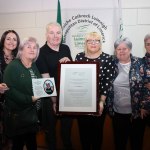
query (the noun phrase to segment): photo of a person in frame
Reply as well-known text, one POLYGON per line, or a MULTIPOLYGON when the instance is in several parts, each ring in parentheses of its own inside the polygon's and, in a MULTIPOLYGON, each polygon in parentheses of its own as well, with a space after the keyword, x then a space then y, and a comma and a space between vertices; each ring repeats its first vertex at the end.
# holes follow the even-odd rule
POLYGON ((54 87, 53 83, 49 80, 47 80, 45 81, 43 87, 44 85, 44 91, 48 94, 50 95, 51 94, 54 92, 54 87))

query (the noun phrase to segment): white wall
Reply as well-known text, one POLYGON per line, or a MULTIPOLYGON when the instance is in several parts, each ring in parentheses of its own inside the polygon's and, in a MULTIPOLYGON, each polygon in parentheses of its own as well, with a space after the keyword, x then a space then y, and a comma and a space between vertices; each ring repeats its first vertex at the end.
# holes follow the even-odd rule
MULTIPOLYGON (((30 36, 35 36, 38 40, 41 47, 45 42, 45 26, 48 22, 55 21, 56 21, 57 0, 4 0, 0 0, 0 36, 5 30, 9 29, 13 29, 17 31, 22 39, 25 37, 30 36)), ((143 37, 144 39, 145 34, 150 33, 150 0, 122 0, 123 13, 124 35, 125 36, 129 37, 133 44, 133 54, 137 56, 141 56, 141 58, 144 54, 143 37)), ((92 1, 93 3, 90 7, 92 8, 111 7, 112 3, 106 6, 102 6, 104 5, 103 1, 107 1, 107 0, 60 0, 62 10, 68 6, 69 4, 70 9, 75 8, 73 9, 85 8, 89 7, 89 5, 92 1)))

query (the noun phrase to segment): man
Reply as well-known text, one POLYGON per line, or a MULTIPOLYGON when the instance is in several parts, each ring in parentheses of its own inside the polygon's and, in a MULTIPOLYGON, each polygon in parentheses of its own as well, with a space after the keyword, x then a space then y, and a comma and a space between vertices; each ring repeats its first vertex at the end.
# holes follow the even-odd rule
MULTIPOLYGON (((69 61, 72 61, 72 59, 69 47, 67 45, 61 44, 62 36, 62 29, 59 23, 49 23, 46 27, 46 42, 41 48, 39 57, 37 61, 37 65, 42 77, 46 78, 49 77, 54 77, 56 85, 56 89, 58 89, 57 85, 58 81, 57 82, 58 70, 58 64, 61 63, 65 63, 69 61)), ((56 148, 56 121, 59 117, 58 118, 55 114, 56 108, 56 97, 51 97, 50 101, 48 97, 46 100, 43 100, 43 123, 46 130, 46 139, 48 146, 49 150, 55 150, 56 148)), ((72 119, 68 116, 62 116, 60 117, 61 125, 61 134, 64 147, 65 150, 71 150, 72 148, 71 139, 70 137, 71 133, 72 119)))

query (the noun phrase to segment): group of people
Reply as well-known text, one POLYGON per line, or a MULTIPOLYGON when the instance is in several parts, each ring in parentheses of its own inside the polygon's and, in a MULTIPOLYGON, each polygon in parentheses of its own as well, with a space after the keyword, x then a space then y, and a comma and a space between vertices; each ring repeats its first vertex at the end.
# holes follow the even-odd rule
MULTIPOLYGON (((0 77, 1 81, 0 88, 1 98, 0 102, 1 106, 0 127, 1 134, 4 133, 3 137, 1 136, 0 148, 2 149, 4 136, 6 141, 12 141, 12 150, 23 150, 24 145, 26 145, 27 150, 37 150, 36 134, 38 130, 38 126, 41 126, 45 133, 45 139, 49 150, 56 150, 56 123, 59 118, 61 125, 61 135, 64 150, 73 150, 73 146, 71 140, 71 132, 74 116, 68 115, 56 116, 56 107, 57 97, 51 97, 44 98, 40 97, 34 97, 32 89, 32 78, 45 78, 54 77, 56 85, 56 90, 58 90, 58 64, 73 61, 70 49, 67 45, 61 43, 62 39, 62 27, 57 23, 49 23, 46 27, 46 42, 40 49, 36 38, 32 37, 27 38, 20 42, 20 39, 17 33, 13 30, 9 30, 3 33, 0 43, 0 77), (32 124, 26 123, 27 127, 20 129, 19 126, 14 129, 10 123, 10 117, 15 118, 29 107, 36 111, 37 117, 32 124)), ((141 58, 136 57, 131 54, 132 46, 132 42, 127 38, 117 39, 114 44, 114 55, 112 56, 103 52, 101 35, 96 32, 89 32, 85 38, 85 44, 83 52, 76 55, 75 60, 77 62, 99 62, 98 77, 99 77, 98 90, 98 111, 99 115, 84 115, 76 116, 78 123, 80 139, 83 150, 100 150, 102 146, 103 136, 103 130, 105 119, 107 112, 112 118, 112 122, 114 135, 115 150, 126 150, 128 141, 129 138, 130 140, 132 150, 142 150, 144 133, 147 119, 150 111, 150 56, 150 34, 146 35, 144 41, 146 52, 145 56, 141 58)))

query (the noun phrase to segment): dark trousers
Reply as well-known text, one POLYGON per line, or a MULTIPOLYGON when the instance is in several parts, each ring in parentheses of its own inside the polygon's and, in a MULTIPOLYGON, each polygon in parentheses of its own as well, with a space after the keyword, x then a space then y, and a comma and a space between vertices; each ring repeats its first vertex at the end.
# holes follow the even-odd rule
POLYGON ((104 112, 102 116, 79 116, 78 119, 78 123, 80 138, 81 143, 82 147, 83 150, 100 150, 101 148, 102 143, 103 139, 103 130, 104 122, 106 114, 104 112))
POLYGON ((48 150, 56 150, 56 136, 55 132, 56 128, 56 116, 54 114, 52 106, 52 102, 48 99, 44 100, 46 101, 43 100, 42 119, 42 125, 45 131, 45 138, 48 148, 48 150))
POLYGON ((3 130, 3 109, 1 101, 0 103, 0 150, 1 150, 4 143, 4 139, 3 130))
POLYGON ((60 118, 61 124, 61 136, 63 144, 64 150, 72 150, 71 134, 71 133, 73 118, 68 116, 63 116, 60 118))
POLYGON ((48 150, 56 150, 56 124, 58 119, 60 119, 61 127, 61 136, 63 144, 63 149, 66 150, 71 150, 72 148, 71 137, 71 133, 73 118, 70 116, 59 116, 59 117, 54 114, 52 106, 52 102, 49 100, 48 99, 47 103, 43 104, 46 106, 44 107, 43 105, 43 108, 45 112, 43 114, 45 115, 42 117, 46 117, 45 121, 44 122, 45 126, 44 124, 45 132, 46 142, 48 146, 48 150))
POLYGON ((113 120, 114 138, 116 150, 126 150, 128 141, 128 139, 130 139, 131 149, 134 150, 142 150, 143 144, 143 140, 145 128, 145 120, 143 120, 140 118, 135 119, 131 119, 131 115, 129 114, 123 114, 115 113, 114 118, 113 116, 113 120))
POLYGON ((24 145, 26 145, 27 150, 37 150, 36 135, 36 133, 25 133, 27 134, 18 135, 12 138, 12 144, 13 142, 12 150, 23 150, 24 145))

